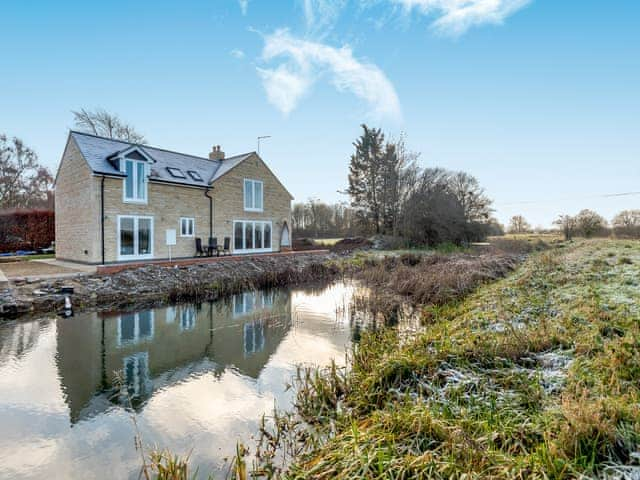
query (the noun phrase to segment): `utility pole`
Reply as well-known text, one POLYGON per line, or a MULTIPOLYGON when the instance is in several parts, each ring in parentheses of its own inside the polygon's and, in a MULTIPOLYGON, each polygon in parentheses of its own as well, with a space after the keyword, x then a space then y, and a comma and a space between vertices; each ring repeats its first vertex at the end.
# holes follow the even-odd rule
POLYGON ((271 136, 270 135, 266 135, 264 136, 258 136, 257 139, 257 150, 258 156, 260 153, 260 146, 261 140, 271 138, 271 136))

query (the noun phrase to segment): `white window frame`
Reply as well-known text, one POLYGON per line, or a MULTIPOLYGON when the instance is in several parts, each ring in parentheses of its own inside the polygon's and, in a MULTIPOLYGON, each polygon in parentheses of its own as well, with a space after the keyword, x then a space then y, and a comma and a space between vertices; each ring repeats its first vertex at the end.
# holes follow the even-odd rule
POLYGON ((153 259, 154 257, 154 216, 127 215, 117 215, 117 257, 119 261, 153 259), (130 218, 134 219, 134 252, 138 251, 138 225, 140 219, 146 219, 150 220, 150 253, 142 255, 121 255, 121 220, 125 218, 130 218))
POLYGON ((134 338, 130 340, 122 340, 122 315, 118 315, 117 336, 117 346, 120 347, 139 343, 142 340, 152 340, 155 332, 155 315, 153 310, 149 310, 144 313, 150 313, 150 334, 140 338, 140 317, 139 313, 132 314, 134 318, 134 338))
MULTIPOLYGON (((180 217, 180 237, 194 237, 195 235, 195 218, 193 217, 180 217), (183 221, 187 221, 187 225, 191 224, 191 234, 184 234, 182 229, 183 221)), ((187 233, 189 229, 187 227, 187 233)))
POLYGON ((258 212, 264 212, 264 183, 263 181, 245 178, 243 181, 243 202, 245 211, 258 212), (249 184, 251 186, 253 205, 247 207, 246 198, 246 191, 249 184), (260 192, 261 193, 260 198, 261 202, 260 203, 261 207, 259 208, 255 207, 256 203, 256 187, 257 183, 261 185, 260 192))
POLYGON ((128 176, 123 177, 123 203, 144 204, 148 204, 148 163, 141 160, 136 160, 125 157, 121 159, 122 165, 122 172, 126 174, 126 166, 127 162, 132 162, 133 166, 133 174, 132 178, 133 186, 133 197, 127 197, 126 184, 128 176), (142 164, 144 173, 143 186, 143 192, 138 192, 138 164, 142 164))
POLYGON ((273 225, 272 221, 258 220, 234 220, 232 227, 232 247, 234 253, 258 253, 273 252, 273 225), (252 243, 255 247, 255 228, 256 224, 262 225, 263 246, 264 244, 264 225, 269 224, 270 226, 270 247, 266 248, 256 248, 246 249, 246 239, 244 238, 245 224, 247 223, 253 223, 253 241, 252 243), (235 249, 235 240, 236 224, 241 222, 243 225, 243 249, 235 249))

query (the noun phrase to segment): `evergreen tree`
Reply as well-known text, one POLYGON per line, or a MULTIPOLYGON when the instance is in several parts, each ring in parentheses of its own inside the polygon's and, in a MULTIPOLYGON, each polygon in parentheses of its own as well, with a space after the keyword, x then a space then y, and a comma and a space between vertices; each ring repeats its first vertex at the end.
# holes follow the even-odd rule
POLYGON ((384 136, 381 129, 369 128, 363 124, 363 134, 354 142, 355 152, 351 157, 349 171, 347 192, 350 196, 352 206, 357 209, 365 223, 373 224, 376 234, 381 232, 382 209, 384 194, 384 159, 385 155, 384 136))

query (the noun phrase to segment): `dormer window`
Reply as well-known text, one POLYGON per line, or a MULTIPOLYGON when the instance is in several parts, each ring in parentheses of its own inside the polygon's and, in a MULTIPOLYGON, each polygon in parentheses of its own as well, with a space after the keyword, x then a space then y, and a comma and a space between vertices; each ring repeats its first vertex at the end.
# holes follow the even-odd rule
POLYGON ((127 176, 124 180, 124 201, 127 202, 147 203, 147 162, 133 159, 125 157, 123 160, 124 164, 124 172, 127 176))
POLYGON ((123 180, 123 202, 128 203, 147 203, 147 189, 148 179, 150 175, 151 165, 156 161, 151 157, 140 147, 135 145, 113 154, 106 159, 125 176, 123 180))

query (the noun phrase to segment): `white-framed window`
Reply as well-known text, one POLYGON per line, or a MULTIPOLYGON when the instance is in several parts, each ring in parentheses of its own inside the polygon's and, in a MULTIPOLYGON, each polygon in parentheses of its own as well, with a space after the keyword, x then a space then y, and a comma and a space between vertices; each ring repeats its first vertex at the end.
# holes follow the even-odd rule
POLYGON ((147 162, 125 158, 122 160, 123 164, 123 173, 127 174, 124 179, 123 192, 123 202, 128 203, 147 203, 147 193, 148 175, 147 171, 148 169, 147 162))
POLYGON ((193 237, 195 232, 195 219, 187 217, 180 217, 180 237, 193 237))
POLYGON ((268 252, 272 251, 272 222, 268 221, 235 220, 234 222, 233 239, 234 252, 242 253, 263 252, 268 252))
POLYGON ((136 344, 144 340, 151 340, 154 335, 154 314, 153 310, 148 310, 136 313, 123 314, 118 317, 117 340, 118 347, 132 344, 136 344))
POLYGON ((244 179, 244 211, 263 211, 263 182, 258 180, 244 179))
POLYGON ((118 229, 118 260, 149 259, 153 258, 153 217, 129 215, 119 215, 117 227, 118 229))

